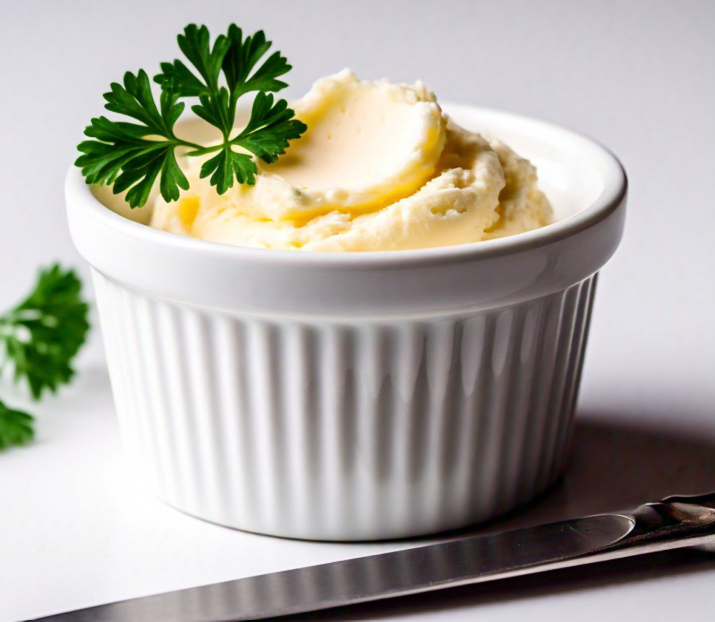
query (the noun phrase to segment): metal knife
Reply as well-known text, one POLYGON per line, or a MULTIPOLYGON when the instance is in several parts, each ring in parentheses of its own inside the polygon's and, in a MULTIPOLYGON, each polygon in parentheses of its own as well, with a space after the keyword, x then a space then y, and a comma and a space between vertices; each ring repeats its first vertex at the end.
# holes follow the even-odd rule
POLYGON ((715 552, 715 497, 714 493, 692 496, 671 496, 659 502, 645 504, 631 511, 596 515, 489 535, 475 536, 388 553, 262 575, 107 604, 37 619, 46 622, 224 622, 268 618, 405 595, 682 547, 693 547, 715 552))

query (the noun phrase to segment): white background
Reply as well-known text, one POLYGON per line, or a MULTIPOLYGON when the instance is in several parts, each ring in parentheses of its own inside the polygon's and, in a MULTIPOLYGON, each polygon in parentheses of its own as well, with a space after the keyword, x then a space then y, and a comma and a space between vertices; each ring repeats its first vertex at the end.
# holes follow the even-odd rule
MULTIPOLYGON (((206 23, 214 34, 235 21, 248 32, 262 28, 293 65, 288 96, 302 95, 315 78, 350 66, 360 77, 410 82, 420 78, 444 100, 500 108, 553 120, 589 134, 612 149, 624 163, 630 178, 629 208, 624 242, 600 279, 579 407, 581 420, 574 463, 564 485, 522 520, 610 508, 644 493, 695 492, 686 488, 715 487, 715 76, 715 1, 608 1, 296 1, 1 1, 0 17, 0 310, 15 302, 31 284, 38 266, 58 259, 89 274, 70 242, 64 215, 63 179, 89 118, 103 113, 101 94, 127 70, 147 69, 151 76, 160 61, 176 58, 175 36, 188 22, 206 23)), ((101 350, 96 340, 83 354, 77 385, 38 407, 39 435, 35 446, 0 454, 0 619, 4 622, 131 596, 381 550, 389 545, 361 547, 290 542, 243 534, 198 522, 164 507, 126 485, 101 350)), ((715 562, 702 556, 679 555, 506 583, 500 587, 469 589, 343 612, 343 620, 388 617, 470 619, 478 610, 496 620, 537 619, 663 619, 686 611, 693 615, 715 609, 715 562)), ((25 405, 23 394, 0 383, 1 399, 25 405)))

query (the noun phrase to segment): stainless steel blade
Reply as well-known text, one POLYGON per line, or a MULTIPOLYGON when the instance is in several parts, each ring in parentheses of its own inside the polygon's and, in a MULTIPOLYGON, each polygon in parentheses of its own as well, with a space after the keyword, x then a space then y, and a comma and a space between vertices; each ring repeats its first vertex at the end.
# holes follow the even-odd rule
POLYGON ((484 536, 475 536, 383 554, 262 575, 113 603, 37 619, 46 622, 222 622, 258 619, 315 610, 496 579, 684 546, 698 546, 711 550, 715 543, 715 493, 696 497, 670 497, 660 502, 643 505, 631 512, 599 515, 484 536))
POLYGON ((56 622, 182 622, 246 620, 312 610, 438 588, 444 583, 469 582, 477 578, 517 570, 537 564, 581 555, 612 544, 629 533, 635 523, 630 519, 616 514, 591 517, 480 537, 474 537, 383 554, 263 575, 124 601, 44 618, 56 622))

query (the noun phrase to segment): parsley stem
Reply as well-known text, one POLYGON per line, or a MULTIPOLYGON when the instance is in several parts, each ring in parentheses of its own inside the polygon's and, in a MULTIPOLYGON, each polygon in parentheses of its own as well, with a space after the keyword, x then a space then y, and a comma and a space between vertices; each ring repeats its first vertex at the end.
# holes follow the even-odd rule
POLYGON ((223 149, 226 143, 224 143, 212 146, 205 147, 199 146, 195 146, 195 151, 187 152, 185 155, 190 157, 194 157, 206 155, 223 149))
POLYGON ((201 145, 194 143, 186 141, 180 139, 176 139, 175 147, 176 146, 177 147, 182 146, 197 150, 205 148, 201 145))

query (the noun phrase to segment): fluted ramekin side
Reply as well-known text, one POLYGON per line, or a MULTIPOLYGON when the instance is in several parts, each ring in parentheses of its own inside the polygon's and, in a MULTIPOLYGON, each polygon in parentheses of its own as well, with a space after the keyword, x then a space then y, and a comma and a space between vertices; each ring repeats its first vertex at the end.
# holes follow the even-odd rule
POLYGON ((313 318, 277 319, 187 306, 138 292, 93 271, 118 413, 128 448, 142 464, 157 495, 179 509, 208 520, 246 530, 308 539, 357 540, 404 537, 451 529, 491 518, 529 500, 553 481, 560 471, 569 438, 595 276, 562 291, 510 307, 420 318, 398 317, 353 321, 313 318))

